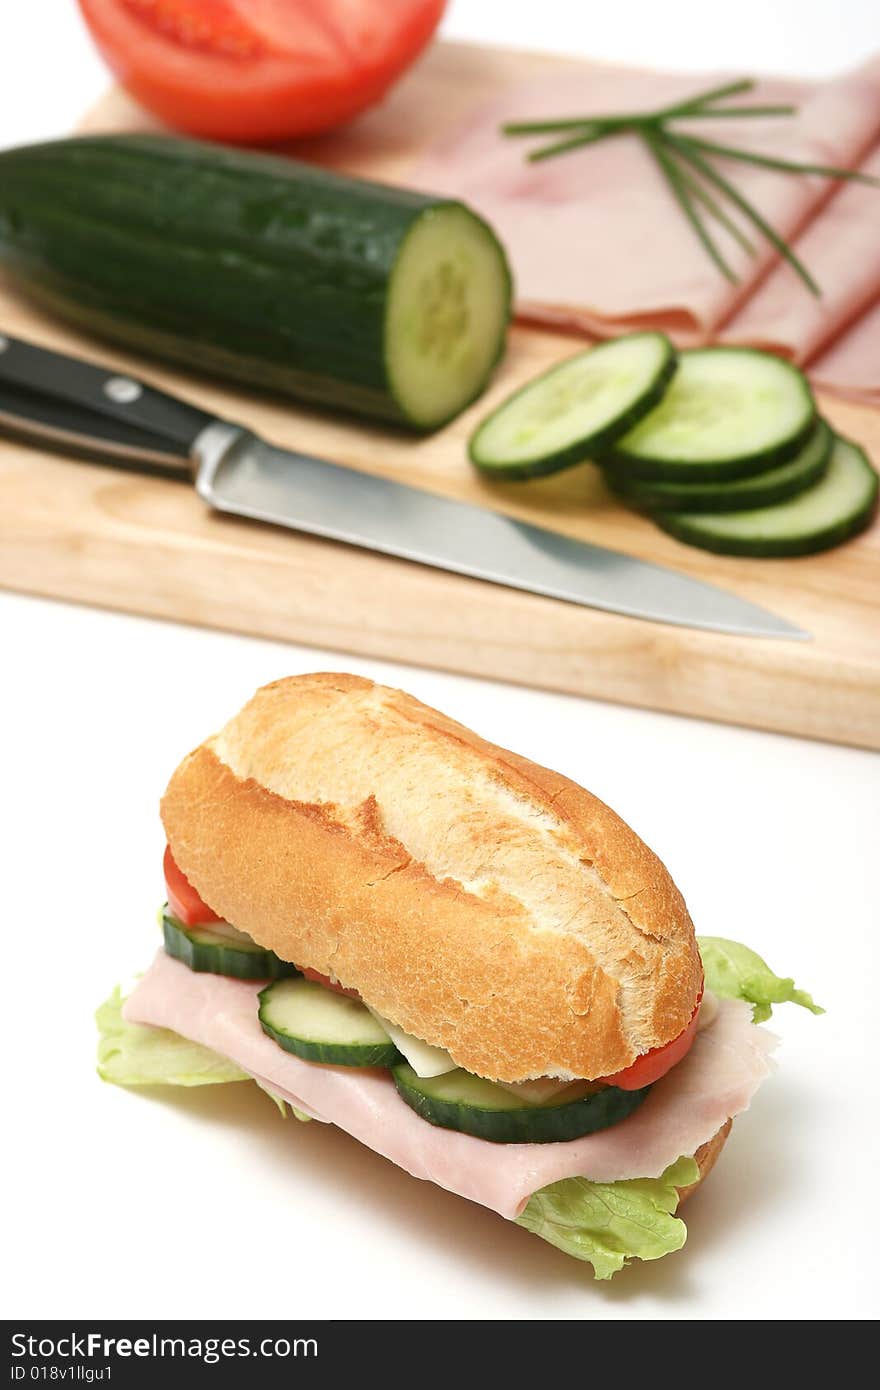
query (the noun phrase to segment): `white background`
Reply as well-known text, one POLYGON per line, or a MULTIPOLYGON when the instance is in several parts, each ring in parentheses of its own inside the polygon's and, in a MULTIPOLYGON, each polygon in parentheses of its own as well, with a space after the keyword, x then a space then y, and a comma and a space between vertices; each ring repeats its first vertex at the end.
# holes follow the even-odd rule
MULTIPOLYGON (((256 1316, 563 1318, 865 1318, 876 1314, 878 1099, 876 1083, 878 764, 861 752, 0 594, 4 912, 4 1242, 12 1271, 3 1312, 15 1317, 256 1316), (158 795, 178 758, 236 709, 258 684, 283 674, 328 667, 355 670, 402 685, 498 741, 569 773, 614 805, 662 855, 685 892, 699 931, 744 938, 828 1006, 824 1018, 781 1010, 781 1068, 735 1128, 719 1171, 690 1206, 686 1251, 600 1286, 578 1264, 487 1212, 409 1177, 330 1127, 285 1122, 252 1086, 144 1094, 103 1086, 94 1075, 92 1009, 111 987, 148 963, 156 942, 154 913, 161 894, 158 795)), ((880 42, 876 0, 738 0, 731 13, 699 0, 598 5, 546 0, 541 4, 453 3, 445 32, 659 65, 825 73, 862 57, 880 42)), ((106 81, 68 0, 0 6, 0 145, 61 133, 106 81)))

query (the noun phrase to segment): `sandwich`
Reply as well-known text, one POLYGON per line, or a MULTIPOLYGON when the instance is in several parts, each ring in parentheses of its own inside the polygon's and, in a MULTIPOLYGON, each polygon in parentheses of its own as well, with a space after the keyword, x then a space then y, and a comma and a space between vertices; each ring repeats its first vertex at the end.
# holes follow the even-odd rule
POLYGON ((496 746, 412 697, 350 674, 313 674, 281 680, 265 687, 219 732, 182 760, 162 797, 167 901, 160 914, 163 945, 127 999, 117 990, 99 1010, 99 1075, 120 1085, 258 1083, 286 1115, 333 1124, 410 1173, 494 1210, 609 1278, 632 1259, 654 1260, 680 1249, 687 1235, 678 1211, 714 1166, 731 1128, 769 1072, 775 1039, 761 1025, 781 1001, 822 1010, 746 945, 696 935, 684 900, 661 861, 611 808, 568 778, 496 746))

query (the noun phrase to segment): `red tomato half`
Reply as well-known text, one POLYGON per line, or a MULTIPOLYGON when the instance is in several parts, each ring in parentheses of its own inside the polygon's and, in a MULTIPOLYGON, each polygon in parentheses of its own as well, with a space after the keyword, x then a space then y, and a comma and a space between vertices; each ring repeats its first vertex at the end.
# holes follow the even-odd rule
POLYGON ((685 1057, 694 1042, 698 1029, 699 1010, 703 991, 702 987, 690 1022, 679 1036, 661 1047, 650 1050, 621 1072, 602 1079, 609 1084, 624 1090, 637 1090, 658 1080, 685 1057))
POLYGON ((169 907, 173 915, 186 926, 193 926, 202 923, 223 920, 211 908, 206 905, 175 863, 170 846, 166 846, 163 862, 163 866, 169 907))
POLYGON ((444 11, 445 0, 258 0, 79 0, 81 9, 101 53, 123 86, 144 106, 170 126, 195 135, 235 142, 266 142, 317 134, 344 123, 378 100, 428 43, 444 11))
POLYGON ((332 981, 328 976, 309 968, 298 967, 305 978, 318 983, 330 990, 350 998, 359 999, 361 995, 355 990, 346 988, 337 982, 332 981))

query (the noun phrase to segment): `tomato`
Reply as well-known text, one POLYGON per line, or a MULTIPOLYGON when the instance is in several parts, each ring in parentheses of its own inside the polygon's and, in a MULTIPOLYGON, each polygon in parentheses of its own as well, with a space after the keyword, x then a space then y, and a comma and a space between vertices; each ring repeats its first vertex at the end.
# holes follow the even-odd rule
POLYGON ((667 1044, 651 1050, 640 1057, 626 1069, 602 1080, 623 1090, 636 1090, 657 1081, 685 1057, 692 1045, 698 1032, 699 1010, 703 991, 702 987, 690 1022, 680 1035, 667 1044))
POLYGON ((262 0, 78 0, 97 46, 122 85, 145 107, 170 126, 195 135, 234 142, 257 143, 317 134, 346 122, 379 99, 425 47, 442 16, 445 0, 262 0))
POLYGON ((163 862, 163 866, 169 907, 173 915, 186 926, 192 926, 202 923, 224 920, 205 904, 174 861, 170 846, 166 846, 163 862))
POLYGON ((354 999, 359 999, 361 995, 355 990, 346 988, 337 982, 332 981, 328 976, 310 968, 297 967, 305 978, 318 983, 332 991, 354 999))

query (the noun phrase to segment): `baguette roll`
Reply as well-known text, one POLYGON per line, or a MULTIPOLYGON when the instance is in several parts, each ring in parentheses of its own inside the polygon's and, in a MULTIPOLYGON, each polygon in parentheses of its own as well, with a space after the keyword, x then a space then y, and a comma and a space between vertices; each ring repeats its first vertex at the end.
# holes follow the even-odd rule
POLYGON ((503 750, 402 692, 351 675, 315 674, 285 679, 264 687, 223 730, 186 757, 171 779, 160 808, 169 843, 178 865, 210 908, 286 960, 331 975, 408 1033, 448 1050, 457 1064, 485 1078, 514 1082, 541 1076, 596 1078, 612 1075, 680 1034, 693 1015, 703 975, 687 906, 663 865, 627 824, 597 798, 563 776, 503 750))
POLYGON ((732 1125, 732 1119, 728 1119, 712 1138, 698 1148, 694 1156, 698 1168, 699 1176, 695 1182, 685 1187, 678 1189, 679 1201, 679 1207, 689 1198, 695 1194, 714 1167, 728 1138, 732 1125))

